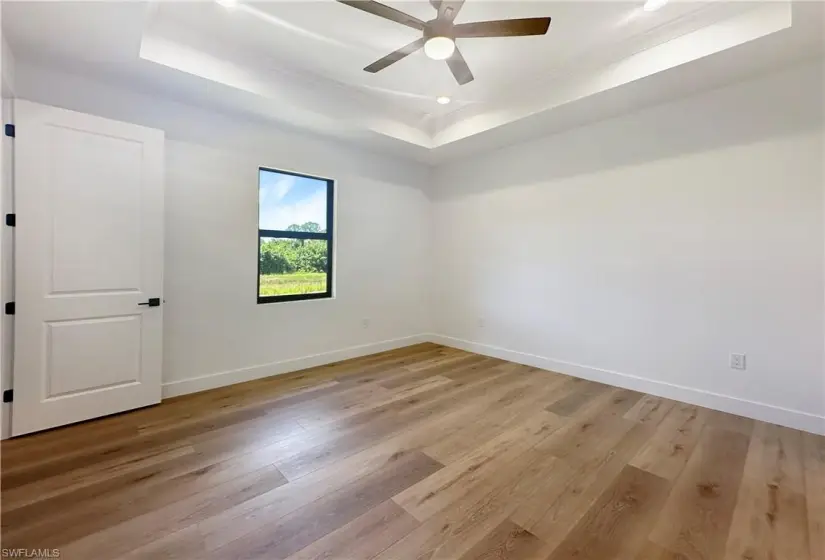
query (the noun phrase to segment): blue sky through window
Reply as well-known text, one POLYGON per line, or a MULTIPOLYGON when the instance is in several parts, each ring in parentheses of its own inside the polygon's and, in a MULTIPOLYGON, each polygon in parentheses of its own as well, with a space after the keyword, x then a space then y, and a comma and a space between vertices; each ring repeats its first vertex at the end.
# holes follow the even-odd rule
POLYGON ((291 225, 301 225, 307 222, 316 222, 322 231, 326 231, 327 183, 323 180, 295 176, 267 170, 259 170, 259 229, 285 230, 291 225))

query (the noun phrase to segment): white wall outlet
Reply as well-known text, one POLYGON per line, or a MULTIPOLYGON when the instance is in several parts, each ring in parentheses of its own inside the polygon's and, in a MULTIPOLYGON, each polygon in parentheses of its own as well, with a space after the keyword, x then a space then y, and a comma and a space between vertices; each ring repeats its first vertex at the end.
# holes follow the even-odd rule
POLYGON ((479 318, 477 322, 479 328, 481 328, 485 327, 485 322, 483 318, 479 318))
POLYGON ((362 319, 362 327, 365 329, 369 328, 370 324, 370 320, 369 318, 366 318, 362 319))
POLYGON ((730 368, 735 369, 742 370, 746 370, 746 354, 741 354, 731 353, 730 356, 730 368))

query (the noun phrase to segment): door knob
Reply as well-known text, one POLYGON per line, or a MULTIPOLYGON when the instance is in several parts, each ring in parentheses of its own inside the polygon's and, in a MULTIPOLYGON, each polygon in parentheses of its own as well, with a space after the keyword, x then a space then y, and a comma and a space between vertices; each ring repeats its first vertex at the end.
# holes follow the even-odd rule
POLYGON ((144 305, 150 307, 155 307, 160 306, 161 302, 160 298, 151 298, 147 301, 138 303, 138 305, 144 305))

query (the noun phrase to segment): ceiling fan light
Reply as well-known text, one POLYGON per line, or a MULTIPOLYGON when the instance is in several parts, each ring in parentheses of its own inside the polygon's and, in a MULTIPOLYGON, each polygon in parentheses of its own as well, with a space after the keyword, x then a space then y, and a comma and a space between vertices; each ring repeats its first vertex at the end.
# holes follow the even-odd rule
POLYGON ((644 11, 649 12, 655 11, 664 6, 669 0, 647 0, 644 5, 643 8, 644 11))
POLYGON ((453 40, 447 37, 437 36, 427 40, 424 46, 425 54, 430 58, 436 60, 444 60, 452 56, 455 50, 455 44, 453 40))
POLYGON ((450 97, 446 96, 441 96, 436 98, 436 100, 438 104, 445 105, 449 104, 451 101, 450 97))

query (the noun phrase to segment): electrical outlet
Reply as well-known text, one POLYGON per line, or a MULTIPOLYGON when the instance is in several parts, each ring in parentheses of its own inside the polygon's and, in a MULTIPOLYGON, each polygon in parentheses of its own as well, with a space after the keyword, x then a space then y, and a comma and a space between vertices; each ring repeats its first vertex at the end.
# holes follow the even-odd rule
POLYGON ((477 324, 479 325, 477 326, 481 328, 485 327, 485 322, 483 318, 479 318, 477 324))
POLYGON ((370 319, 368 318, 364 318, 362 321, 362 327, 365 329, 369 328, 370 324, 370 319))
POLYGON ((740 370, 746 370, 746 354, 739 354, 731 353, 730 356, 730 368, 740 370))

